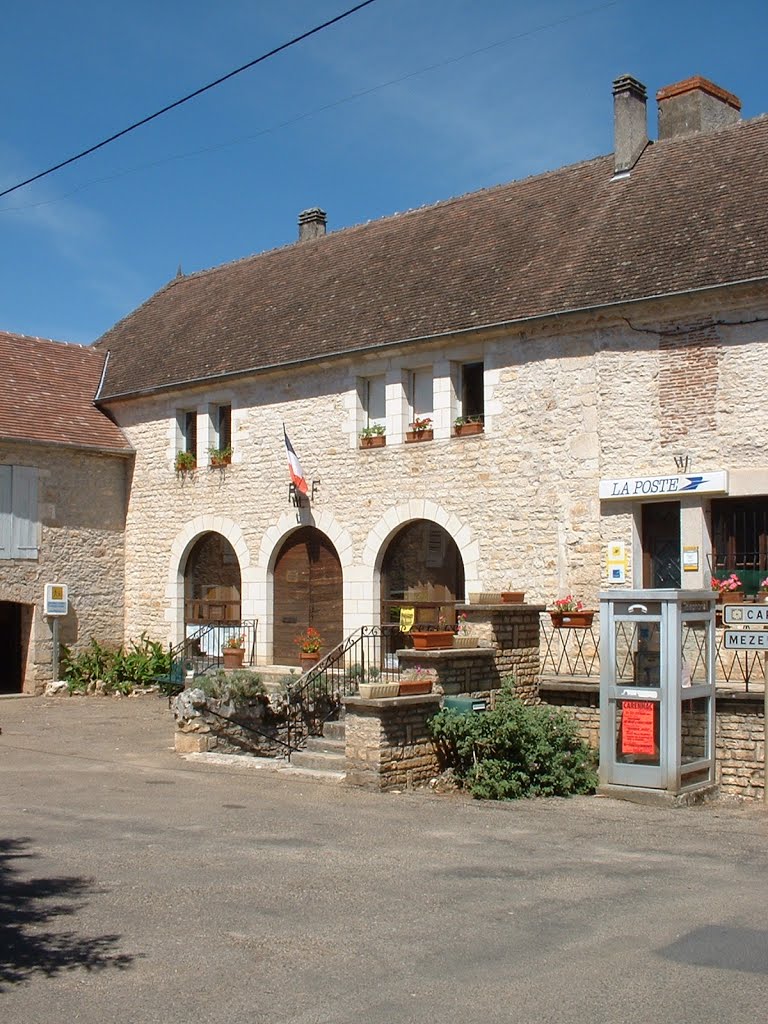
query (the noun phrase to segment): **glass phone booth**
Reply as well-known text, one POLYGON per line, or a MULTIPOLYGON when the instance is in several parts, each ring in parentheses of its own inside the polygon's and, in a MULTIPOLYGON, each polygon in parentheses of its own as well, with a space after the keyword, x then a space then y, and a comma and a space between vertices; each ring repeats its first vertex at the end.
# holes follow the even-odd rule
POLYGON ((715 785, 715 594, 711 591, 653 590, 613 590, 600 594, 600 790, 629 796, 631 791, 662 791, 673 797, 715 785))

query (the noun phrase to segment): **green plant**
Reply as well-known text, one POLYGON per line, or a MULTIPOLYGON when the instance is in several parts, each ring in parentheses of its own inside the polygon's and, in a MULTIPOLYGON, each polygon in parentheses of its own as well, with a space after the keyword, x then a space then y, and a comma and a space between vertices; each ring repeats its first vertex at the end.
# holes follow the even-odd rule
POLYGON ((241 634, 231 634, 225 641, 222 646, 222 650, 231 649, 244 649, 245 637, 241 634))
POLYGON ((459 416, 455 418, 453 426, 456 428, 469 424, 482 423, 482 416, 478 415, 468 415, 466 416, 459 416))
POLYGON ((581 601, 576 599, 574 596, 570 594, 563 598, 554 600, 554 611, 558 613, 577 612, 585 609, 585 605, 581 601))
POLYGON ((176 455, 174 463, 174 468, 177 473, 183 474, 191 472, 195 470, 197 465, 196 460, 196 455, 192 452, 179 450, 176 455))
POLYGON ((432 419, 429 417, 415 417, 413 422, 409 425, 412 431, 418 434, 426 431, 432 428, 432 419))
POLYGON ((384 436, 386 432, 386 427, 381 424, 372 424, 363 428, 360 433, 360 437, 366 439, 379 436, 384 436))
POLYGON ((305 631, 295 637, 294 642, 299 648, 302 653, 318 653, 325 641, 314 627, 308 627, 305 631))
POLYGON ((206 697, 227 701, 240 702, 257 699, 266 695, 266 690, 260 675, 246 670, 239 670, 229 673, 220 670, 212 675, 205 675, 198 678, 195 683, 196 687, 202 690, 206 697))
POLYGON ((130 693, 137 686, 145 686, 151 684, 156 676, 167 674, 170 670, 170 654, 160 643, 149 639, 143 632, 138 641, 130 640, 128 650, 121 645, 115 649, 101 644, 93 637, 87 648, 79 654, 74 654, 69 647, 62 645, 60 655, 60 666, 62 677, 67 681, 69 692, 86 692, 92 685, 101 682, 105 693, 130 693))
POLYGON ((504 683, 493 710, 482 713, 464 713, 444 708, 430 720, 429 726, 441 760, 446 767, 451 767, 473 796, 485 799, 510 799, 539 796, 564 796, 593 792, 597 785, 596 754, 578 735, 575 721, 566 711, 539 705, 527 705, 515 696, 513 682, 508 678, 504 683))
POLYGON ((230 464, 232 455, 232 449, 230 445, 222 448, 212 447, 208 449, 209 460, 212 467, 221 467, 230 464))

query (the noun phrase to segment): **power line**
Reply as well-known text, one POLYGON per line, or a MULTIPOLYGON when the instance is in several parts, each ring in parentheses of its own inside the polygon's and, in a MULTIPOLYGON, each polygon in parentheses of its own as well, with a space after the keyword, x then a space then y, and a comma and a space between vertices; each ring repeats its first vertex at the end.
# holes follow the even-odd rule
POLYGON ((276 47, 260 56, 169 104, 152 114, 115 133, 96 144, 11 187, 0 192, 0 199, 92 153, 125 135, 243 72, 352 15, 362 9, 376 2, 376 0, 363 0, 355 6, 276 47))
POLYGON ((143 163, 79 185, 63 195, 18 206, 1 208, 0 214, 17 212, 57 203, 95 185, 107 183, 146 169, 158 167, 172 162, 219 151, 228 147, 254 141, 266 135, 294 125, 317 115, 407 81, 449 66, 550 29, 559 27, 572 21, 619 5, 624 0, 606 0, 598 5, 586 8, 495 41, 490 44, 455 55, 411 71, 303 112, 283 121, 264 128, 252 134, 143 163))

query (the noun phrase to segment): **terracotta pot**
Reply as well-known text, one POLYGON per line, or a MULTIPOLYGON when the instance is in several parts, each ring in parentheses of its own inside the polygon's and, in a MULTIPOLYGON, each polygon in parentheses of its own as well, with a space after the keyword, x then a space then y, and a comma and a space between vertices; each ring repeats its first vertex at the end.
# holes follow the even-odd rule
POLYGON ((730 591, 719 594, 717 601, 718 604, 743 603, 745 599, 745 595, 743 591, 730 591))
POLYGON ((360 437, 360 448, 365 449, 380 448, 386 446, 386 437, 383 435, 376 435, 369 437, 360 437))
POLYGON ((320 659, 320 652, 300 652, 300 661, 302 672, 305 672, 312 668, 320 659))
POLYGON ((399 685, 399 696, 407 696, 427 694, 431 693, 432 689, 432 680, 407 680, 401 679, 399 685))
POLYGON ((519 604, 524 603, 525 592, 501 592, 501 598, 503 603, 519 604))
POLYGON ((218 457, 211 457, 210 464, 210 468, 222 468, 231 464, 231 456, 220 456, 218 457))
POLYGON ((414 649, 421 650, 426 650, 452 648, 453 644, 453 633, 449 631, 428 631, 424 632, 416 631, 412 631, 409 635, 412 637, 414 649))
POLYGON ((433 438, 433 429, 426 429, 421 431, 407 431, 405 435, 406 443, 415 443, 423 441, 431 441, 433 438))
POLYGON ((583 610, 585 611, 561 612, 557 612, 551 611, 550 614, 552 623, 555 628, 587 628, 591 626, 595 614, 594 610, 583 610))
POLYGON ((454 427, 454 436, 460 437, 463 436, 476 435, 484 432, 484 424, 481 422, 474 422, 470 423, 467 423, 454 427))
POLYGON ((242 667, 245 653, 244 648, 235 648, 227 647, 223 649, 223 664, 225 669, 237 669, 242 667))

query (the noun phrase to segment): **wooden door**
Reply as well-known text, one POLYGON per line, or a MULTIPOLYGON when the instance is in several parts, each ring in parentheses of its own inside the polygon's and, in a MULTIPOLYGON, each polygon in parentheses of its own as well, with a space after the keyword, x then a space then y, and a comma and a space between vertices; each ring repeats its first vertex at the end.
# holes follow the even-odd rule
POLYGON ((650 502, 642 505, 643 588, 668 588, 679 589, 681 585, 681 549, 680 502, 650 502))
POLYGON ((343 607, 341 566, 335 549, 326 536, 313 527, 303 527, 292 534, 284 544, 278 556, 274 573, 274 617, 273 660, 275 664, 300 665, 299 650, 293 639, 310 625, 318 630, 324 640, 322 653, 326 653, 343 639, 343 607))

